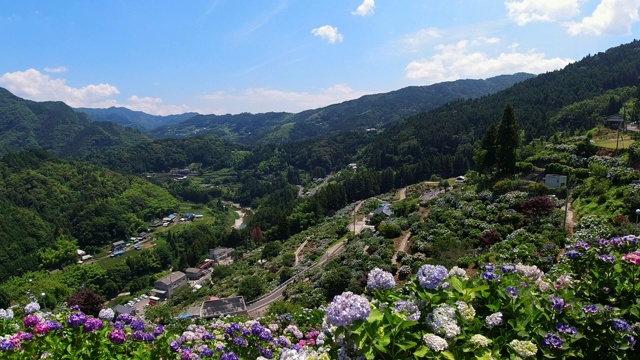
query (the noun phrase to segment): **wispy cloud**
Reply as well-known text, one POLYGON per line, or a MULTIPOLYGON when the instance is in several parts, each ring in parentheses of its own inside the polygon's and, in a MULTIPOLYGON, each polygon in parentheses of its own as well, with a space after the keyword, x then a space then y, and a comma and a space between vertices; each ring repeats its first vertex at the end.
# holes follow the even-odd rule
POLYGON ((52 73, 60 73, 68 71, 66 67, 59 67, 53 68, 49 67, 45 67, 44 70, 45 72, 52 73))
POLYGON ((506 1, 505 6, 508 11, 507 17, 521 26, 531 22, 552 22, 570 19, 580 14, 580 4, 586 0, 523 0, 521 1, 506 1))
POLYGON ((273 18, 279 14, 286 9, 288 5, 287 1, 284 0, 279 2, 276 6, 258 16, 252 21, 247 24, 237 32, 236 31, 236 36, 243 38, 249 36, 256 31, 267 24, 273 18))
POLYGON ((492 37, 488 38, 478 38, 470 40, 463 40, 456 43, 445 45, 439 45, 435 47, 437 53, 427 58, 411 61, 405 68, 405 78, 418 81, 424 84, 431 84, 446 81, 469 78, 475 79, 519 72, 525 72, 537 74, 562 68, 575 60, 564 58, 547 58, 545 54, 532 49, 526 52, 517 52, 518 46, 514 44, 507 46, 508 52, 502 52, 493 58, 486 53, 490 51, 496 52, 490 48, 500 44, 499 38, 492 37))
POLYGON ((567 29, 569 34, 573 36, 583 34, 600 36, 603 35, 616 35, 620 34, 629 35, 632 33, 631 28, 634 23, 640 21, 640 17, 638 13, 640 6, 640 0, 603 0, 594 11, 591 16, 585 17, 580 22, 571 22, 566 24, 567 29))
POLYGON ((358 6, 356 10, 352 12, 350 12, 354 15, 363 16, 372 15, 374 11, 375 7, 375 1, 373 0, 364 0, 362 4, 358 6))
POLYGON ((222 114, 247 112, 258 113, 268 111, 281 111, 293 113, 309 109, 317 108, 341 102, 358 98, 366 94, 365 92, 357 91, 345 84, 336 84, 331 87, 314 92, 298 92, 267 88, 250 88, 238 91, 220 91, 202 96, 202 100, 200 112, 222 114))
POLYGON ((337 42, 343 42, 343 35, 339 33, 338 28, 328 25, 324 25, 324 26, 317 28, 312 29, 312 34, 316 36, 327 40, 329 43, 333 44, 337 42))

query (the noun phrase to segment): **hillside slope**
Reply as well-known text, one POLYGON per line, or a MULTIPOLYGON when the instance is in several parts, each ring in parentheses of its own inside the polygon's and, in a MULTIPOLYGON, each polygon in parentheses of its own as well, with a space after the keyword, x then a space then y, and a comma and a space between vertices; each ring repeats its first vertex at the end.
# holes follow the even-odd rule
POLYGON ((76 108, 75 111, 87 114, 93 121, 106 122, 113 122, 124 126, 138 129, 142 131, 146 131, 154 129, 158 127, 177 124, 199 114, 192 112, 180 114, 164 116, 154 115, 121 107, 111 107, 106 109, 90 108, 76 108))
POLYGON ((123 127, 114 123, 102 122, 94 122, 85 114, 76 113, 72 108, 61 102, 34 102, 17 97, 5 89, 0 88, 0 155, 30 149, 43 149, 64 157, 81 156, 93 151, 98 151, 115 147, 133 145, 150 140, 150 137, 137 130, 123 127))
POLYGON ((519 73, 511 75, 503 75, 483 80, 460 80, 425 86, 413 86, 390 92, 364 96, 358 99, 294 114, 286 113, 273 113, 253 114, 245 113, 234 115, 198 115, 176 125, 160 127, 150 132, 155 136, 160 137, 184 137, 198 135, 215 134, 225 139, 248 144, 259 142, 300 140, 333 134, 346 130, 385 127, 409 116, 434 109, 447 103, 458 99, 475 98, 497 92, 534 76, 533 74, 519 73))

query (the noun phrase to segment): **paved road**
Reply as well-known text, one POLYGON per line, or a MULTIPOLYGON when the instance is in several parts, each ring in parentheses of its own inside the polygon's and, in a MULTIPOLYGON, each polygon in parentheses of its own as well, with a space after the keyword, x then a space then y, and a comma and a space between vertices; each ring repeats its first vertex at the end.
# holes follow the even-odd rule
POLYGON ((342 240, 329 248, 321 258, 313 265, 303 270, 293 277, 286 281, 271 292, 263 296, 256 301, 247 305, 247 310, 250 317, 256 318, 264 315, 270 304, 276 301, 284 298, 283 294, 287 286, 292 282, 300 278, 308 271, 323 265, 330 260, 341 254, 344 249, 344 242, 347 240, 342 240))

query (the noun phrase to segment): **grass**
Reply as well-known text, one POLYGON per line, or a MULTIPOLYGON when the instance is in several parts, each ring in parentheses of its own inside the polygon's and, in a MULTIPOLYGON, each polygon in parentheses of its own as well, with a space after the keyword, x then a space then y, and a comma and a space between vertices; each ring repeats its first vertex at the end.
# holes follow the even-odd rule
POLYGON ((594 139, 594 145, 599 147, 611 149, 616 149, 616 145, 620 149, 628 149, 635 141, 628 136, 626 136, 617 141, 616 137, 612 138, 594 139))

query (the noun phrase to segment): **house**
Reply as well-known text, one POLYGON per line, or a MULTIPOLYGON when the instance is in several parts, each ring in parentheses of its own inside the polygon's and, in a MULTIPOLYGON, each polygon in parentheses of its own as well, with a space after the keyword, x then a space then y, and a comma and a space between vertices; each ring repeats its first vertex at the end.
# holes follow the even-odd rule
POLYGON ((163 225, 163 222, 158 220, 155 221, 151 224, 149 225, 152 227, 159 227, 163 225))
POLYGON ((357 168, 357 163, 350 163, 349 165, 348 163, 348 168, 353 169, 351 170, 356 170, 357 168))
POLYGON ((209 300, 203 302, 200 311, 200 317, 205 319, 229 315, 247 315, 247 310, 246 305, 242 296, 233 297, 209 300))
POLYGON ((185 273, 178 271, 176 271, 158 280, 154 284, 154 289, 152 290, 156 295, 157 297, 164 298, 168 298, 172 295, 181 287, 188 283, 187 277, 185 273))
POLYGON ((567 176, 563 175, 551 174, 547 174, 545 177, 545 185, 551 188, 559 188, 563 186, 567 185, 567 176))
POLYGON ((123 241, 118 241, 113 243, 112 242, 112 247, 111 251, 115 253, 115 252, 120 251, 124 251, 126 247, 126 243, 123 241))
POLYGON ((607 125, 609 128, 616 129, 620 129, 624 127, 624 119, 620 116, 616 114, 607 117, 606 122, 607 120, 607 125))
POLYGON ((386 205, 381 206, 375 210, 374 211, 374 212, 370 214, 371 216, 382 213, 388 217, 393 215, 393 212, 390 205, 388 204, 384 204, 386 205))
POLYGON ((83 262, 93 259, 93 256, 88 254, 81 256, 81 259, 83 262))
POLYGON ((203 215, 201 214, 195 214, 194 217, 196 219, 202 219, 203 217, 203 215))
POLYGON ((234 250, 233 248, 227 248, 219 247, 214 249, 210 249, 210 257, 219 262, 220 261, 225 259, 229 257, 234 250))
POLYGON ((77 255, 81 257, 87 254, 86 253, 86 252, 80 249, 77 250, 77 255))
POLYGON ((457 177, 456 177, 455 181, 458 182, 465 182, 466 180, 465 176, 459 176, 457 177))
POLYGON ((148 238, 150 234, 146 232, 142 231, 144 232, 139 233, 138 238, 139 242, 140 241, 144 240, 148 238))
POLYGON ((192 213, 186 213, 184 216, 184 218, 188 221, 193 221, 195 219, 195 215, 192 213))
POLYGON ((196 280, 200 278, 205 275, 205 271, 203 269, 195 268, 187 268, 185 271, 186 275, 189 280, 196 280))

